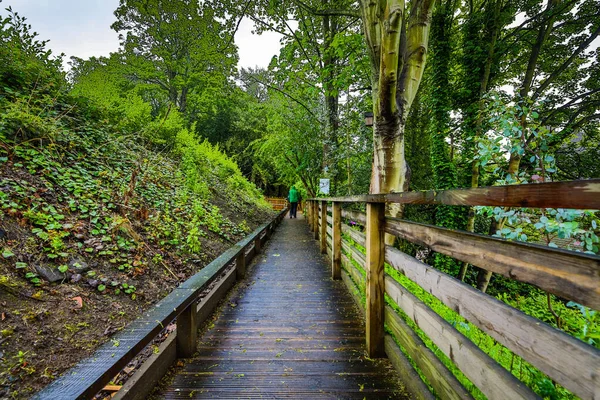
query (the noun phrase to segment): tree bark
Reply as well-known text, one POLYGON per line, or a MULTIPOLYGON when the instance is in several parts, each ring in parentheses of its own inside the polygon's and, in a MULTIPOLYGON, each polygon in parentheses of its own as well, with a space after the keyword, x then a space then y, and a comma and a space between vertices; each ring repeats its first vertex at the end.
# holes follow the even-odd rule
MULTIPOLYGON (((371 61, 373 96, 373 110, 375 117, 374 142, 374 156, 370 189, 370 193, 388 193, 408 190, 410 171, 405 158, 404 147, 404 134, 407 117, 421 81, 426 60, 432 10, 435 0, 423 0, 411 2, 409 10, 403 0, 360 0, 361 11, 366 39, 371 61)), ((387 213, 395 217, 401 213, 401 208, 397 203, 388 207, 387 213)), ((388 245, 394 238, 386 234, 386 241, 388 245)))

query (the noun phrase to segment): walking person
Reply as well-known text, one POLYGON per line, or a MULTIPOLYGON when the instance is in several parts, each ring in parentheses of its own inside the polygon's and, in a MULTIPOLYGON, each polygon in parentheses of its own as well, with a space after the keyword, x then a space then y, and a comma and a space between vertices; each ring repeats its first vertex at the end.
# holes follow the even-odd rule
POLYGON ((290 218, 297 218, 297 211, 299 196, 299 194, 297 190, 293 184, 289 192, 288 199, 290 203, 291 208, 290 209, 290 218))

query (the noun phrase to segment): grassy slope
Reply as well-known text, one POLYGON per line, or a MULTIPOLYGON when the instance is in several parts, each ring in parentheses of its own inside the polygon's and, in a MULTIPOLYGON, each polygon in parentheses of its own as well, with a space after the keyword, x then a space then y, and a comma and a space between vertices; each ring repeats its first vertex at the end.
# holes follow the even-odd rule
POLYGON ((0 397, 26 398, 82 358, 137 316, 144 309, 164 296, 173 288, 269 217, 271 213, 255 188, 244 180, 234 164, 209 145, 196 143, 184 130, 177 138, 175 156, 147 149, 131 137, 123 137, 111 132, 110 127, 73 118, 48 141, 34 140, 15 145, 15 140, 0 136, 0 304, 0 397), (58 283, 48 283, 39 276, 36 267, 44 266, 55 271, 68 269, 67 274, 76 274, 58 283), (76 268, 86 263, 90 271, 77 275, 76 268))

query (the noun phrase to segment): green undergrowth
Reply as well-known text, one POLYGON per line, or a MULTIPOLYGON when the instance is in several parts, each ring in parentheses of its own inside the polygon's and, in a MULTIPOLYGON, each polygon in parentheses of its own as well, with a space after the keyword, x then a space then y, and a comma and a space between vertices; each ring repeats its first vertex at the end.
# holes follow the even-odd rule
MULTIPOLYGON (((194 142, 184 130, 177 138, 179 160, 160 153, 147 150, 133 140, 110 133, 110 127, 96 127, 88 125, 77 130, 63 130, 40 148, 37 141, 14 143, 5 141, 0 151, 1 178, 0 207, 6 218, 12 218, 31 231, 32 236, 27 243, 29 251, 36 249, 49 261, 58 267, 73 253, 80 253, 108 258, 120 270, 143 266, 145 261, 134 262, 126 255, 148 241, 181 254, 200 253, 203 249, 202 239, 212 233, 229 242, 251 230, 245 218, 259 208, 268 208, 257 189, 245 181, 235 164, 210 144, 194 142), (217 204, 232 210, 232 218, 225 216, 217 204), (77 237, 84 237, 95 244, 82 243, 77 237), (194 170, 194 164, 203 166, 194 170)), ((9 248, 3 248, 7 252, 14 252, 9 248)), ((25 273, 29 269, 20 265, 25 273)))
MULTIPOLYGON (((484 352, 542 397, 549 399, 577 399, 578 397, 555 383, 543 373, 462 317, 426 291, 389 265, 385 263, 385 273, 389 275, 475 344, 484 352)), ((554 312, 560 316, 562 330, 592 345, 598 346, 599 321, 596 313, 574 303, 565 304, 551 296, 554 312)), ((485 399, 486 397, 454 364, 399 307, 387 294, 386 301, 419 336, 425 344, 443 363, 476 399, 485 399)), ((548 309, 546 296, 542 291, 538 290, 527 297, 520 296, 512 297, 506 294, 498 296, 500 300, 557 328, 555 318, 548 309)), ((395 337, 394 339, 422 378, 427 383, 419 369, 395 337)), ((365 249, 352 240, 350 236, 343 235, 344 239, 365 255, 365 249)), ((353 259, 351 254, 345 253, 360 273, 366 276, 364 269, 353 259)), ((361 293, 361 299, 365 296, 363 286, 352 280, 361 293)), ((387 333, 394 335, 386 326, 387 333)))

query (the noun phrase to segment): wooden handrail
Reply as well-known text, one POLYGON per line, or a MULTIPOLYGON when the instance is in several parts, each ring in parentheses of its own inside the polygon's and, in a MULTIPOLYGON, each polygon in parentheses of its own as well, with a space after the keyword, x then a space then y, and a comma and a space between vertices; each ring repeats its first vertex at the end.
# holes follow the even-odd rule
MULTIPOLYGON (((170 294, 153 306, 97 350, 93 356, 83 360, 34 396, 32 399, 90 399, 97 393, 143 349, 153 340, 160 331, 177 317, 187 320, 195 315, 198 296, 221 275, 224 270, 241 257, 252 244, 260 248, 261 241, 285 215, 288 210, 283 210, 270 222, 262 225, 244 239, 230 248, 194 275, 174 289, 170 294)), ((196 324, 184 323, 190 332, 181 332, 179 325, 177 335, 185 336, 186 340, 184 352, 188 352, 195 344, 196 324)))
POLYGON ((517 185, 498 186, 464 189, 456 189, 440 191, 435 190, 381 194, 358 195, 345 197, 317 198, 308 200, 347 203, 389 203, 447 205, 519 207, 540 208, 600 209, 600 179, 517 185))

